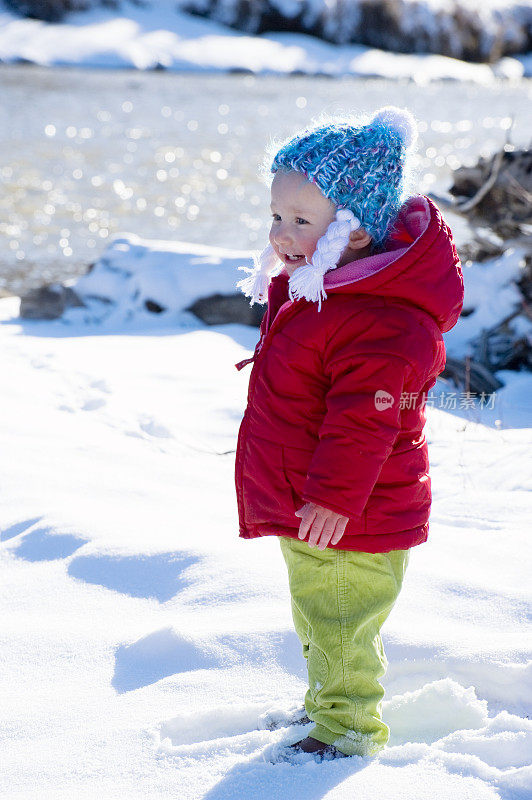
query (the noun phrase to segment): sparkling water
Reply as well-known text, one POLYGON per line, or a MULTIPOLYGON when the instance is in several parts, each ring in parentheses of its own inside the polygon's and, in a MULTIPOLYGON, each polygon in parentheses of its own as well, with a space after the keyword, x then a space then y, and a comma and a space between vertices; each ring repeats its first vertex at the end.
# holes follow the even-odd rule
POLYGON ((0 294, 18 294, 41 283, 63 280, 82 274, 118 232, 133 232, 143 237, 178 240, 239 249, 259 248, 266 244, 270 218, 268 189, 258 174, 265 147, 272 138, 286 138, 323 111, 331 113, 370 111, 387 104, 408 105, 421 122, 416 168, 421 193, 448 189, 453 169, 464 163, 475 163, 479 154, 490 155, 509 138, 515 145, 528 145, 532 123, 532 80, 497 81, 488 86, 456 81, 440 81, 421 86, 412 81, 350 78, 255 76, 238 74, 188 74, 118 70, 43 68, 24 65, 1 65, 0 70, 0 185, 0 294))

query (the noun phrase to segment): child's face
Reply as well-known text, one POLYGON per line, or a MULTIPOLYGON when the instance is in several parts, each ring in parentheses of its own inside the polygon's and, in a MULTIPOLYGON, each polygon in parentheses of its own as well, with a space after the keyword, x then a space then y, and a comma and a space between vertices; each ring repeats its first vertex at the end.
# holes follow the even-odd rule
POLYGON ((276 172, 271 187, 271 209, 273 218, 269 237, 271 245, 291 276, 296 269, 312 259, 318 241, 336 216, 336 208, 314 183, 308 181, 302 173, 292 171, 288 173, 276 172), (298 258, 289 258, 294 255, 298 258))

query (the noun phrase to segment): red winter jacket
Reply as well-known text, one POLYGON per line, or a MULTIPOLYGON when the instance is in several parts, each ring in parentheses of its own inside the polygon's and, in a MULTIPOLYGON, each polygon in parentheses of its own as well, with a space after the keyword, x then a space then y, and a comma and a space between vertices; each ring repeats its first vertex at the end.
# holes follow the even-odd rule
POLYGON ((463 277, 452 234, 434 203, 426 196, 415 196, 402 205, 394 234, 387 239, 385 252, 355 261, 325 274, 324 285, 327 296, 319 312, 316 302, 288 300, 288 273, 284 270, 270 282, 267 313, 264 315, 254 356, 235 365, 239 369, 253 361, 247 405, 238 436, 235 470, 240 536, 248 539, 272 534, 297 538, 300 521, 294 512, 307 502, 313 502, 350 518, 337 549, 379 552, 408 548, 426 542, 431 499, 428 453, 423 428, 426 420, 424 398, 445 366, 446 354, 442 334, 457 323, 463 304, 463 277))

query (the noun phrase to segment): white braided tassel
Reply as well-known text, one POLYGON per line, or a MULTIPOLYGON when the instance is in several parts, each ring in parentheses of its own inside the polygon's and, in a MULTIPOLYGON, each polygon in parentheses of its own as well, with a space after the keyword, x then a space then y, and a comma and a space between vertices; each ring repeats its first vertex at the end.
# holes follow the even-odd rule
POLYGON ((241 280, 236 285, 246 296, 251 298, 250 305, 257 303, 263 304, 267 301, 268 289, 271 277, 278 274, 284 266, 279 260, 271 244, 268 244, 260 254, 253 253, 254 267, 253 269, 242 266, 237 269, 250 273, 248 277, 241 280))
POLYGON ((311 261, 296 269, 289 280, 289 295, 292 300, 298 300, 304 298, 309 301, 318 302, 318 311, 321 311, 321 301, 328 298, 323 286, 324 276, 327 271, 336 267, 338 261, 349 241, 350 232, 361 227, 360 220, 348 209, 343 208, 337 211, 335 220, 329 224, 326 232, 318 241, 311 261))

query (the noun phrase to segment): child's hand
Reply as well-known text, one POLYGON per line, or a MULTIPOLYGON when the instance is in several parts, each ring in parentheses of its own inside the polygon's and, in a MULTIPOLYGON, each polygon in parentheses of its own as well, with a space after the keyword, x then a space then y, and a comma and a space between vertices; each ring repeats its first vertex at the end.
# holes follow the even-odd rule
POLYGON ((307 503, 294 513, 302 518, 298 534, 298 538, 303 541, 309 533, 308 543, 310 547, 317 545, 319 550, 324 550, 330 543, 333 545, 337 544, 343 535, 349 518, 314 503, 307 503))

